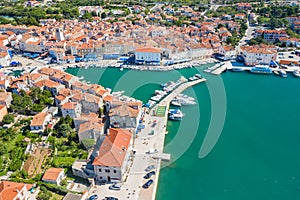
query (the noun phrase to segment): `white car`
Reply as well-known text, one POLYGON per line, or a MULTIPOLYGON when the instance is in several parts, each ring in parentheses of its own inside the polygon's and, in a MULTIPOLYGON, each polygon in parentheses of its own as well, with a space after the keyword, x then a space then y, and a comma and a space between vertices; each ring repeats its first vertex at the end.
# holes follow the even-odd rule
POLYGON ((150 148, 148 152, 145 153, 152 154, 157 153, 159 151, 155 148, 151 148, 151 150, 150 148))

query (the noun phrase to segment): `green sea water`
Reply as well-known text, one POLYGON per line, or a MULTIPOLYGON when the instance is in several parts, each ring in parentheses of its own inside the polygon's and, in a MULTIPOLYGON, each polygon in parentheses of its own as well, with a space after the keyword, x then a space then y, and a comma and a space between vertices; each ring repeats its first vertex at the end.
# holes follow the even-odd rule
POLYGON ((224 126, 218 141, 210 153, 205 158, 199 159, 199 152, 205 136, 210 125, 219 124, 217 120, 211 120, 215 107, 213 99, 219 96, 212 96, 212 89, 208 86, 210 82, 216 81, 214 76, 202 72, 203 67, 195 69, 187 69, 169 72, 147 72, 112 69, 68 69, 67 71, 80 77, 82 76, 93 83, 99 83, 114 90, 125 90, 125 94, 134 96, 146 102, 155 89, 160 89, 159 83, 178 79, 181 74, 188 77, 195 73, 199 70, 203 76, 207 78, 207 83, 202 83, 183 92, 197 99, 197 105, 182 107, 185 116, 181 122, 170 121, 167 128, 169 132, 165 139, 165 152, 171 153, 173 160, 168 164, 164 164, 161 170, 156 199, 161 200, 186 199, 216 200, 246 200, 260 199, 265 200, 300 199, 300 160, 299 156, 300 150, 300 79, 294 78, 290 73, 288 78, 283 78, 270 75, 256 75, 243 72, 228 72, 221 75, 226 95, 226 116, 224 126))

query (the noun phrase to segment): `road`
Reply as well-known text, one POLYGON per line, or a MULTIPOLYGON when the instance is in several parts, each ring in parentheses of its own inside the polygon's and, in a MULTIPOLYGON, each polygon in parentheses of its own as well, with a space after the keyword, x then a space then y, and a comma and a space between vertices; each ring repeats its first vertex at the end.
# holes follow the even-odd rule
MULTIPOLYGON (((150 110, 149 114, 145 114, 144 118, 145 122, 145 128, 140 131, 134 141, 134 149, 136 150, 136 154, 130 159, 129 165, 129 169, 125 175, 125 180, 120 191, 115 191, 109 190, 109 185, 97 185, 92 188, 89 192, 89 196, 97 194, 100 200, 110 196, 115 197, 121 199, 140 200, 138 199, 147 200, 154 200, 155 198, 159 175, 160 165, 161 162, 160 159, 154 159, 153 156, 159 155, 163 152, 165 135, 166 133, 166 126, 168 118, 167 109, 164 117, 153 116, 153 114, 156 108, 156 107, 150 110), (147 189, 143 189, 142 186, 148 179, 144 179, 143 176, 146 174, 145 169, 150 165, 154 165, 157 167, 153 170, 157 173, 150 178, 154 180, 154 183, 147 189), (152 148, 156 148, 159 152, 154 154, 149 154, 145 153, 152 148), (148 134, 155 130, 153 135, 148 134), (156 120, 156 125, 152 124, 156 120)), ((195 81, 183 83, 161 101, 160 105, 166 106, 168 110, 170 101, 176 96, 186 89, 196 84, 206 81, 205 79, 200 79, 195 81)))

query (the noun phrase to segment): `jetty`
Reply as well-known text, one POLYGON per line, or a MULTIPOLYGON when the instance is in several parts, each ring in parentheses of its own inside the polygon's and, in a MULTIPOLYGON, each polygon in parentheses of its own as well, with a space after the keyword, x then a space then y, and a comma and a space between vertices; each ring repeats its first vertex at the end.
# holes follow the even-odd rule
POLYGON ((171 154, 169 154, 163 153, 164 144, 165 136, 167 132, 166 127, 167 127, 168 117, 168 111, 170 104, 171 101, 177 96, 185 90, 193 86, 205 81, 207 80, 203 78, 192 81, 186 82, 185 82, 181 84, 161 100, 160 103, 151 108, 149 113, 152 120, 154 120, 158 121, 158 125, 157 129, 160 130, 152 136, 155 141, 154 147, 158 149, 158 153, 152 155, 152 158, 156 160, 157 161, 156 166, 157 171, 156 172, 156 176, 153 178, 154 182, 153 187, 146 190, 141 190, 139 194, 139 199, 150 200, 155 200, 157 187, 158 183, 161 161, 163 161, 167 162, 171 160, 171 154), (150 195, 149 190, 151 190, 151 194, 150 195))
POLYGON ((232 65, 230 61, 228 61, 226 62, 221 65, 219 65, 221 66, 217 68, 211 72, 211 73, 215 75, 219 75, 226 70, 232 67, 232 65))

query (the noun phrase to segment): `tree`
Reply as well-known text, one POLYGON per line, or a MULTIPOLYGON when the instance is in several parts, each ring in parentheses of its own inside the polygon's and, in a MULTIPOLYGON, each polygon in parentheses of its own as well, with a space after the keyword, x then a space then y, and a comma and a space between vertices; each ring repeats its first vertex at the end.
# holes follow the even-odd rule
POLYGON ((9 124, 14 122, 14 115, 12 114, 6 114, 3 118, 2 122, 5 124, 9 124))
POLYGON ((103 19, 107 17, 107 14, 104 12, 102 12, 101 15, 101 19, 103 19))
POLYGON ((51 199, 52 195, 52 193, 46 190, 39 192, 38 197, 37 195, 37 200, 47 200, 51 199))
POLYGON ((74 131, 69 124, 61 124, 58 129, 58 136, 62 136, 65 137, 73 133, 74 131))

